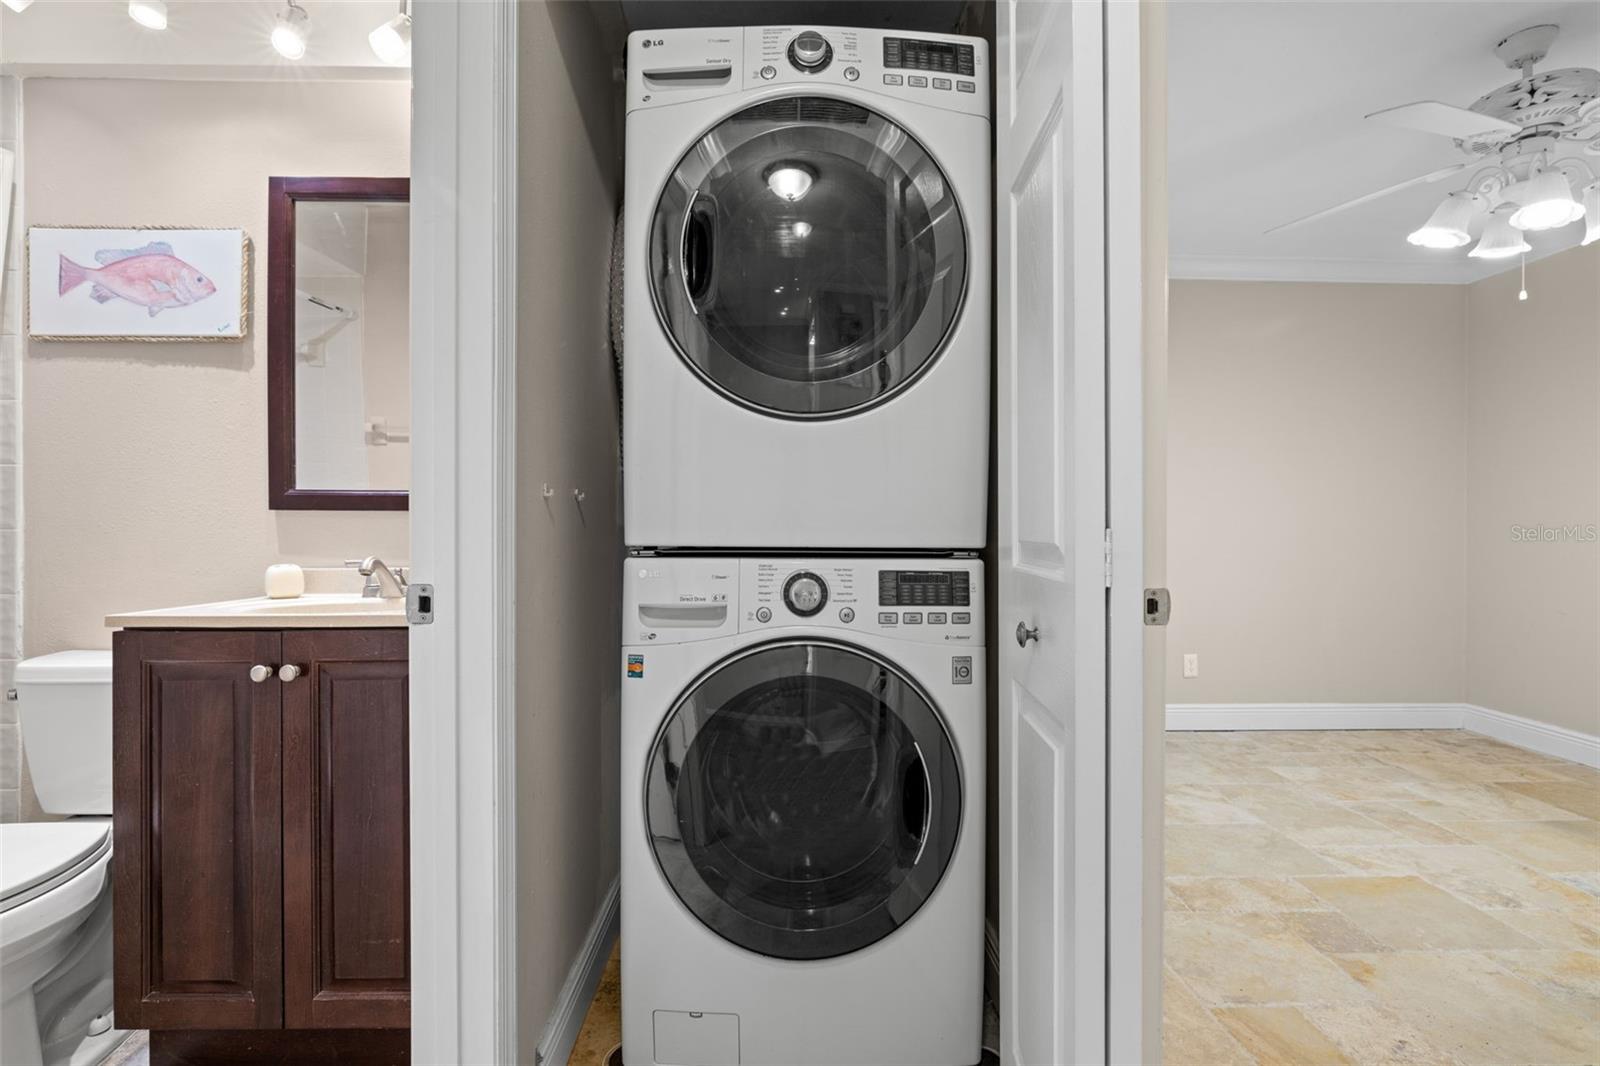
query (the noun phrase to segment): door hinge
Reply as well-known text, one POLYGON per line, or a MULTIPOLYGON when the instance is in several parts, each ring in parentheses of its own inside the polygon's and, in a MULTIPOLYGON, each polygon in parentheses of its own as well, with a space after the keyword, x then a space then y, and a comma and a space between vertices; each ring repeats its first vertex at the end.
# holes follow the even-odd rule
POLYGON ((1103 549, 1104 581, 1106 588, 1110 588, 1112 584, 1113 568, 1113 539, 1112 530, 1108 528, 1104 530, 1103 549))
POLYGON ((434 585, 414 582, 408 585, 406 597, 408 623, 412 625, 423 625, 432 624, 434 617, 434 585))

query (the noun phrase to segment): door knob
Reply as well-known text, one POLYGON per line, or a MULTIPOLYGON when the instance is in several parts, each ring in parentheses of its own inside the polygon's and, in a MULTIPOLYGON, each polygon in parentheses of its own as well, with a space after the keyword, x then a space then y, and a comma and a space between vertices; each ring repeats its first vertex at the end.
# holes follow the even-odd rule
POLYGON ((1028 627, 1025 622, 1018 622, 1015 633, 1018 645, 1025 648, 1030 641, 1037 641, 1039 637, 1038 627, 1028 627))
POLYGON ((279 679, 284 682, 292 682, 301 676, 304 672, 301 667, 293 664, 285 664, 279 669, 278 674, 279 679))
POLYGON ((271 677, 273 672, 271 667, 263 664, 256 664, 250 668, 249 675, 252 682, 257 683, 263 683, 271 677))

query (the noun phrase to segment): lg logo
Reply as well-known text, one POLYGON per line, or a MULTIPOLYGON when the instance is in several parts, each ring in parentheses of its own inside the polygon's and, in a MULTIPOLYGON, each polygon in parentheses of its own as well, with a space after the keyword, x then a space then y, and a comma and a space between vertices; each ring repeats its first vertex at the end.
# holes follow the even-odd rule
POLYGON ((664 39, 656 39, 652 41, 651 39, 644 39, 642 43, 642 47, 647 48, 664 46, 664 39))

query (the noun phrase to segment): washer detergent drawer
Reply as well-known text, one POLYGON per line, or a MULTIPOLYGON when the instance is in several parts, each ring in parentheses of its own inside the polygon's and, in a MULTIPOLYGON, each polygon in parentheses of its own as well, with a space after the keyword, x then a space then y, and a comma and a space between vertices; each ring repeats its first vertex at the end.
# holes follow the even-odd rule
POLYGON ((739 1039, 739 1015, 731 1013, 664 1011, 653 1012, 654 1062, 663 1066, 737 1066, 740 1062, 739 1039))

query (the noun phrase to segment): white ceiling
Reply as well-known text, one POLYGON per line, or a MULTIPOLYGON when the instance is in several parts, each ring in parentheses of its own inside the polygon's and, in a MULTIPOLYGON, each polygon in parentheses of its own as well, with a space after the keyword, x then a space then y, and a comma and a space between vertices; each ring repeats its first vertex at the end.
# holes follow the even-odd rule
POLYGON ((280 78, 334 80, 409 79, 410 70, 383 65, 368 45, 367 34, 399 11, 398 0, 301 0, 311 20, 307 54, 301 61, 286 61, 273 50, 268 40, 283 0, 167 0, 169 23, 164 31, 144 29, 129 18, 127 0, 38 0, 19 15, 0 4, 0 72, 28 76, 77 76, 265 80, 280 78))
MULTIPOLYGON (((1465 173, 1435 184, 1424 184, 1285 233, 1262 235, 1272 226, 1464 159, 1451 140, 1364 122, 1365 113, 1429 98, 1464 107, 1514 76, 1491 52, 1496 42, 1517 29, 1547 21, 1561 25, 1560 37, 1539 69, 1600 66, 1600 4, 1593 0, 1472 2, 1337 2, 1333 0, 1276 0, 1272 2, 1177 0, 1169 5, 1169 173, 1172 274, 1177 277, 1463 283, 1516 267, 1516 263, 1469 261, 1464 252, 1417 249, 1404 240, 1448 192, 1464 183, 1465 173)), ((1528 237, 1538 258, 1572 246, 1582 235, 1582 224, 1528 237)))

